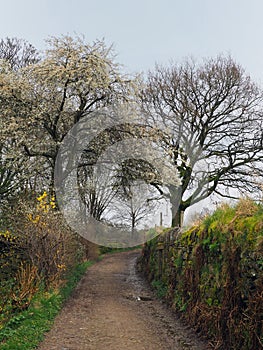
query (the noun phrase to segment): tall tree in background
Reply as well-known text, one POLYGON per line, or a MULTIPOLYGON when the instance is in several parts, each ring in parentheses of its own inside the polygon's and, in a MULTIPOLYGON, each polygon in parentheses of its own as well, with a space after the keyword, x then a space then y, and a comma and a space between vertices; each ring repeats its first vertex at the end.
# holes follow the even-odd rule
POLYGON ((156 216, 157 210, 161 205, 160 196, 158 195, 158 191, 145 182, 140 183, 140 182, 135 181, 135 183, 130 182, 128 191, 123 192, 124 187, 119 187, 117 192, 115 208, 111 211, 112 218, 111 216, 112 221, 117 224, 125 226, 130 229, 132 237, 134 235, 141 225, 141 229, 146 229, 153 226, 158 223, 156 221, 156 216))
POLYGON ((215 193, 221 196, 233 198, 233 188, 247 193, 251 193, 257 190, 254 178, 255 174, 262 177, 262 148, 263 144, 262 131, 263 122, 262 107, 262 92, 251 80, 244 70, 229 57, 218 57, 214 59, 207 60, 202 64, 188 61, 181 65, 172 65, 168 67, 157 66, 155 70, 149 74, 144 88, 141 93, 140 100, 143 111, 147 114, 148 123, 165 131, 160 138, 160 145, 166 149, 167 156, 172 162, 174 168, 178 170, 181 181, 180 191, 173 186, 169 186, 170 199, 172 206, 173 226, 180 224, 182 213, 192 205, 215 193))

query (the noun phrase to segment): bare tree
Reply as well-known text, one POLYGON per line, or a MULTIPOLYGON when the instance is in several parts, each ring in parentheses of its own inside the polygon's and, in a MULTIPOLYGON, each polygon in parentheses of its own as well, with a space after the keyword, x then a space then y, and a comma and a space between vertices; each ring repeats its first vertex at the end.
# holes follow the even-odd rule
POLYGON ((141 228, 154 226, 153 221, 153 217, 161 203, 159 200, 162 199, 158 195, 158 191, 154 189, 149 185, 144 182, 139 182, 135 181, 124 188, 122 186, 118 188, 115 199, 115 204, 113 209, 111 213, 111 219, 115 224, 129 228, 130 228, 132 236, 137 231, 135 231, 141 224, 141 228))
POLYGON ((0 59, 4 59, 4 60, 8 61, 13 70, 17 70, 21 68, 37 62, 40 60, 40 56, 36 48, 25 40, 16 38, 8 38, 0 40, 0 59))
MULTIPOLYGON (((120 124, 104 129, 99 133, 88 143, 83 151, 78 167, 78 185, 81 192, 82 203, 85 204, 86 210, 88 214, 97 220, 101 220, 105 211, 109 219, 109 214, 108 209, 112 207, 112 202, 118 202, 120 216, 123 216, 124 208, 129 209, 129 215, 131 215, 133 228, 143 217, 139 219, 140 214, 146 215, 146 211, 153 207, 152 202, 148 201, 137 190, 138 199, 135 198, 135 192, 134 182, 139 180, 159 190, 158 195, 158 201, 160 198, 160 175, 157 169, 153 169, 153 165, 147 159, 143 159, 143 156, 147 155, 142 149, 143 146, 139 144, 138 139, 142 139, 145 132, 145 127, 141 125, 125 123, 120 117, 120 124), (128 145, 124 143, 128 141, 128 145)), ((150 192, 148 187, 146 192, 150 192)), ((152 148, 147 151, 151 152, 152 148)), ((127 222, 127 218, 123 221, 127 222)))
POLYGON ((147 117, 147 122, 155 127, 161 126, 161 130, 166 130, 159 139, 160 145, 164 148, 174 167, 179 173, 181 181, 180 191, 173 186, 169 186, 170 198, 173 210, 173 226, 180 224, 182 213, 189 207, 215 193, 221 196, 232 198, 233 194, 232 189, 251 193, 257 189, 254 179, 255 174, 262 177, 262 147, 263 143, 262 132, 262 92, 251 80, 244 70, 229 57, 218 57, 214 59, 208 59, 202 64, 197 64, 192 61, 187 61, 181 65, 172 65, 168 67, 156 66, 155 71, 149 73, 145 88, 141 92, 140 98, 141 106, 147 117))
POLYGON ((99 221, 105 219, 104 215, 106 211, 111 204, 115 197, 116 191, 113 185, 111 173, 105 170, 101 171, 92 167, 80 166, 78 174, 78 183, 81 201, 83 205, 84 217, 91 217, 99 221))

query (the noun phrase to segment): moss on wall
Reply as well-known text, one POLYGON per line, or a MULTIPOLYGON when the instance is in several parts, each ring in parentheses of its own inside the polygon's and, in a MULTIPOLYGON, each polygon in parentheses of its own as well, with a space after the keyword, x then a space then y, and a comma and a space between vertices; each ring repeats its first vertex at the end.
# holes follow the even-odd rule
POLYGON ((140 263, 142 269, 151 281, 158 281, 166 286, 166 298, 176 310, 180 311, 196 330, 203 333, 211 339, 216 349, 254 350, 263 349, 263 242, 263 207, 245 198, 234 207, 224 205, 217 209, 214 214, 206 218, 200 223, 173 239, 174 232, 165 233, 145 245, 140 263))

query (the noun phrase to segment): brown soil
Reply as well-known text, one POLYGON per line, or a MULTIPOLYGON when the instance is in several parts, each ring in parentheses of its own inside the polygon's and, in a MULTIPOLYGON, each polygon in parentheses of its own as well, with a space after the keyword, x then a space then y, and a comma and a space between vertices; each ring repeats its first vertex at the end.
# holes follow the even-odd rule
POLYGON ((172 311, 168 309, 166 305, 157 299, 144 281, 136 272, 135 268, 136 260, 140 253, 138 250, 129 252, 119 253, 105 256, 103 260, 90 267, 86 274, 56 319, 53 327, 37 350, 114 350, 181 350, 186 349, 203 350, 208 348, 191 330, 184 326, 172 311))

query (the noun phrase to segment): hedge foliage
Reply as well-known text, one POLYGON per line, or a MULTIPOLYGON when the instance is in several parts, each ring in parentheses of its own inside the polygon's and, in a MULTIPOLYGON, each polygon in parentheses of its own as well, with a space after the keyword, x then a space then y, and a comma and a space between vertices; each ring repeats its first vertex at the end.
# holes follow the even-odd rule
POLYGON ((65 275, 78 264, 85 260, 85 248, 76 234, 73 233, 66 224, 61 215, 55 206, 55 198, 45 192, 36 198, 28 199, 20 198, 13 204, 12 208, 2 209, 0 213, 0 330, 14 316, 24 310, 28 309, 35 295, 42 289, 47 290, 52 287, 56 289, 63 285, 65 279, 65 275))

